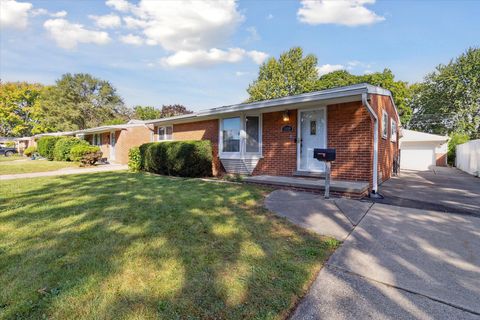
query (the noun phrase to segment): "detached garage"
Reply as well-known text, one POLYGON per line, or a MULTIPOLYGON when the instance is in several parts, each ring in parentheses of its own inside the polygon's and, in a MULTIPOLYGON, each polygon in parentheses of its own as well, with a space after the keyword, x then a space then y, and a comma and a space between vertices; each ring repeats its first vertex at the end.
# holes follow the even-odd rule
POLYGON ((400 149, 401 153, 400 164, 400 168, 406 170, 429 170, 436 166, 447 166, 447 149, 448 137, 426 133, 403 129, 402 132, 402 138, 400 138, 400 149))

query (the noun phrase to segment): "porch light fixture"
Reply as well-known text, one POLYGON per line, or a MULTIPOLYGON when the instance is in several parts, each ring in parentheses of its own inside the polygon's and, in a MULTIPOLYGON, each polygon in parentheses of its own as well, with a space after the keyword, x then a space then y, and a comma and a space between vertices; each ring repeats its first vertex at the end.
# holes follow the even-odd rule
POLYGON ((284 122, 288 122, 290 120, 289 115, 289 111, 287 110, 286 109, 283 113, 283 120, 284 122))

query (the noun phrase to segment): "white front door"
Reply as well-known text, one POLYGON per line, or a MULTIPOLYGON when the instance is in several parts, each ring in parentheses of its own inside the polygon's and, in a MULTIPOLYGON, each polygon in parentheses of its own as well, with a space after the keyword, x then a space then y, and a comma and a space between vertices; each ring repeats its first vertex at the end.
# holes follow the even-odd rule
POLYGON ((314 148, 326 148, 326 110, 325 106, 320 108, 305 110, 299 110, 298 121, 298 136, 297 169, 300 171, 321 172, 325 172, 325 165, 324 163, 313 158, 313 154, 314 148))
POLYGON ((111 132, 110 135, 110 153, 109 160, 114 161, 115 159, 115 147, 116 141, 115 132, 111 132))

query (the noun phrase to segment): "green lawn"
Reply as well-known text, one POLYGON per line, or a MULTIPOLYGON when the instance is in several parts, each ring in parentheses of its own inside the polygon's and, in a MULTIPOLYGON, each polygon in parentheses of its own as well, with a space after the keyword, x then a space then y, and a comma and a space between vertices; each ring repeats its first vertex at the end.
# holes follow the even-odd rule
POLYGON ((69 167, 79 167, 78 163, 70 162, 57 161, 37 160, 30 160, 26 157, 24 161, 6 161, 0 162, 0 175, 9 174, 16 174, 25 173, 40 172, 53 171, 69 167))
POLYGON ((144 173, 113 172, 95 174, 3 181, 0 185, 0 318, 55 319, 283 319, 307 289, 325 260, 338 244, 335 240, 314 235, 296 227, 266 211, 261 204, 266 191, 258 187, 162 177, 144 173))
POLYGON ((3 156, 5 155, 0 155, 0 162, 11 161, 22 159, 26 159, 28 158, 19 155, 15 155, 8 157, 3 156))

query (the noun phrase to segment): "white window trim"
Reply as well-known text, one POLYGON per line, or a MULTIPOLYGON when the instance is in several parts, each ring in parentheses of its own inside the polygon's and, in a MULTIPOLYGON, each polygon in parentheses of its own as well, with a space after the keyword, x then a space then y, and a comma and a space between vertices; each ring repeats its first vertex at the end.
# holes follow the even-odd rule
POLYGON ((390 124, 390 139, 392 142, 396 142, 397 136, 397 125, 395 120, 391 119, 390 124), (393 130, 394 129, 396 130, 393 130))
POLYGON ((164 126, 159 126, 157 129, 157 140, 158 142, 173 141, 173 126, 171 125, 168 125, 164 126), (171 139, 166 139, 161 140, 160 137, 160 129, 163 128, 165 133, 164 135, 165 139, 167 136, 167 128, 170 127, 171 129, 172 134, 171 135, 171 139))
POLYGON ((219 157, 222 159, 258 159, 262 158, 263 151, 262 146, 263 137, 262 135, 263 117, 261 113, 250 113, 246 112, 246 113, 235 114, 226 116, 219 119, 219 157), (240 117, 240 152, 223 152, 223 120, 226 119, 235 118, 240 117), (246 152, 246 116, 251 117, 259 117, 259 152, 246 152))
POLYGON ((103 134, 100 133, 95 133, 97 134, 93 134, 93 145, 97 146, 101 146, 102 144, 102 139, 101 135, 103 134))
POLYGON ((382 137, 383 139, 387 139, 388 137, 388 115, 385 110, 382 110, 382 137))

